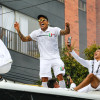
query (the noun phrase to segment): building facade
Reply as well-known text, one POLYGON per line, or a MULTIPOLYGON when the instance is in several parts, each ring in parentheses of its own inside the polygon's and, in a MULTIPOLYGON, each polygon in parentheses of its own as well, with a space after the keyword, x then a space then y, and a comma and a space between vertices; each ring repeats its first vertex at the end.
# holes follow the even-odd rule
MULTIPOLYGON (((80 56, 83 57, 84 57, 83 50, 94 43, 98 44, 99 46, 100 44, 100 28, 99 30, 100 22, 100 5, 99 7, 100 0, 65 0, 65 22, 69 22, 70 24, 71 29, 72 43, 73 44, 75 49, 80 56)), ((66 36, 65 39, 65 43, 66 43, 68 36, 66 36)))
MULTIPOLYGON (((13 61, 12 67, 9 73, 3 75, 4 78, 15 81, 30 84, 37 84, 35 83, 38 79, 39 81, 39 54, 38 50, 37 43, 33 41, 29 42, 22 42, 14 28, 14 24, 16 21, 19 22, 21 32, 26 36, 30 34, 33 31, 39 28, 39 26, 37 18, 38 15, 43 14, 47 16, 49 20, 50 26, 57 27, 61 28, 62 30, 64 27, 64 1, 62 0, 23 0, 14 0, 8 1, 10 0, 3 1, 5 0, 0 0, 0 37, 2 36, 1 34, 3 34, 2 40, 3 40, 5 44, 8 48, 11 54, 13 61)), ((62 48, 64 44, 64 37, 62 36, 63 37, 58 37, 58 40, 59 48, 62 48)))

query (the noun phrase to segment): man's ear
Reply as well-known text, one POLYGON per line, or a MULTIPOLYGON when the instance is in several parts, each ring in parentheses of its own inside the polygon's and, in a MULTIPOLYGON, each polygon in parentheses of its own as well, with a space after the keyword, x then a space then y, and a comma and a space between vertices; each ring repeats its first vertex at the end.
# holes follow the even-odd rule
POLYGON ((49 21, 48 24, 49 25, 50 25, 49 21))

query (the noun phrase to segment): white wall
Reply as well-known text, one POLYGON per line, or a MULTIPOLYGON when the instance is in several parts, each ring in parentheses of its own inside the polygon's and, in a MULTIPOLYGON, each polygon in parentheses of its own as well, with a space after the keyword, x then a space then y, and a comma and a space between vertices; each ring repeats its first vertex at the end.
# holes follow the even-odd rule
POLYGON ((2 5, 2 9, 0 6, 0 14, 1 14, 3 15, 0 15, 0 26, 1 24, 3 28, 10 30, 14 32, 15 32, 14 25, 14 24, 16 21, 19 22, 20 26, 20 29, 22 33, 26 36, 32 32, 32 31, 37 29, 40 28, 38 22, 38 20, 26 15, 16 11, 14 11, 10 9, 3 6, 2 5), (6 13, 4 14, 1 13, 6 13))
POLYGON ((20 30, 26 37, 28 34, 28 20, 27 16, 16 11, 15 14, 15 22, 18 22, 20 26, 20 30))
MULTIPOLYGON (((18 22, 20 26, 20 30, 24 36, 27 36, 28 34, 28 20, 27 16, 16 11, 15 14, 15 22, 18 22)), ((17 44, 17 50, 23 52, 23 53, 27 53, 27 42, 25 43, 21 41, 20 42, 20 38, 19 40, 17 36, 17 42, 18 46, 17 44)))
POLYGON ((28 23, 31 23, 29 24, 28 25, 28 30, 29 28, 28 33, 29 35, 32 31, 40 28, 39 24, 37 20, 31 17, 28 17, 28 23))
POLYGON ((2 23, 3 28, 5 28, 9 30, 14 31, 14 24, 15 18, 14 11, 7 8, 3 6, 2 7, 2 13, 5 13, 1 15, 3 16, 2 17, 3 25, 2 23))

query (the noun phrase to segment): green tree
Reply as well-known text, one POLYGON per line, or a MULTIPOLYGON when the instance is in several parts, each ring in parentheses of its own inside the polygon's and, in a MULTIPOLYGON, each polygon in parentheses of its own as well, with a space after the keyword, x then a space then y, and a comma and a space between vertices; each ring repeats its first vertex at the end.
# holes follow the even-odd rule
POLYGON ((67 74, 64 76, 65 82, 67 82, 67 78, 66 75, 68 75, 70 75, 72 79, 76 84, 77 85, 81 82, 82 82, 83 79, 87 76, 88 72, 86 68, 84 67, 73 58, 69 52, 67 48, 68 47, 64 48, 61 52, 61 58, 63 61, 65 65, 65 73, 67 74))
MULTIPOLYGON (((65 82, 67 82, 67 78, 66 75, 69 75, 70 75, 72 79, 76 84, 77 85, 82 82, 84 78, 88 75, 88 69, 83 66, 74 59, 69 52, 67 48, 66 46, 61 52, 61 58, 63 61, 65 65, 65 71, 66 69, 65 73, 67 74, 64 76, 65 82)), ((100 46, 95 44, 92 44, 92 45, 85 49, 83 53, 85 54, 85 59, 89 60, 93 60, 94 58, 94 53, 99 47, 100 49, 100 46)), ((41 80, 40 80, 35 84, 41 85, 41 80)), ((54 79, 54 74, 53 77, 54 79)), ((53 74, 53 71, 52 72, 53 74)))
MULTIPOLYGON (((70 75, 72 79, 76 84, 77 85, 82 82, 84 78, 88 75, 88 69, 83 66, 74 59, 69 52, 67 48, 68 47, 64 48, 61 52, 61 58, 63 61, 65 65, 66 75, 67 75, 70 75)), ((100 49, 100 46, 96 45, 97 44, 92 44, 92 45, 85 49, 83 53, 85 53, 85 59, 89 60, 93 60, 94 58, 94 53, 99 47, 100 49)), ((66 76, 64 78, 66 82, 67 80, 66 76)))

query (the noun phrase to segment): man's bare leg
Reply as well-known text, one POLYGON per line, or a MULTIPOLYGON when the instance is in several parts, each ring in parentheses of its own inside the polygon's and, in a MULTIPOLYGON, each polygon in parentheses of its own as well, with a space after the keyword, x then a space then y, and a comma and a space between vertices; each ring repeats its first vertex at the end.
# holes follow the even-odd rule
POLYGON ((71 78, 70 76, 70 89, 77 87, 76 86, 76 85, 71 78))
POLYGON ((47 86, 48 78, 48 77, 42 77, 42 86, 45 87, 49 87, 47 86))
POLYGON ((58 81, 59 79, 59 84, 61 88, 66 88, 65 82, 63 78, 63 76, 64 75, 60 74, 58 75, 57 76, 58 81))
POLYGON ((73 89, 77 91, 78 90, 88 85, 88 83, 89 85, 90 83, 93 88, 97 88, 100 82, 100 81, 95 75, 91 73, 91 74, 88 75, 83 81, 84 82, 82 82, 75 88, 73 89))

